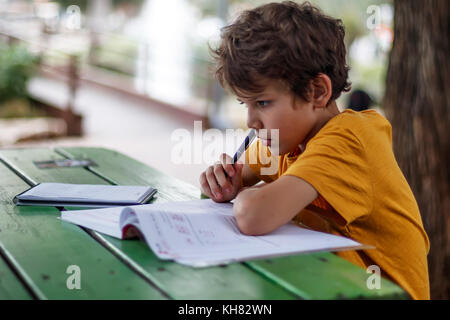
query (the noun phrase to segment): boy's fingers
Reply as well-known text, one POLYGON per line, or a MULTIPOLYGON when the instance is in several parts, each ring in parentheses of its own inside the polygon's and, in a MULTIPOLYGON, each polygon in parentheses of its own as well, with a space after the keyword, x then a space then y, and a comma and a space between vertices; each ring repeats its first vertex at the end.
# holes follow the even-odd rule
POLYGON ((224 153, 221 156, 221 161, 224 168, 227 173, 230 177, 233 177, 235 173, 235 169, 233 166, 232 161, 233 159, 228 155, 224 153))
POLYGON ((243 171, 242 170, 244 166, 244 164, 239 162, 236 162, 234 165, 235 169, 239 171, 243 171))
POLYGON ((243 164, 241 163, 235 163, 234 165, 235 171, 235 175, 236 176, 232 177, 232 182, 233 186, 239 185, 241 182, 242 176, 243 164))
POLYGON ((210 188, 206 177, 206 173, 204 172, 203 172, 200 177, 200 184, 202 191, 202 193, 210 198, 213 198, 212 193, 210 188))
POLYGON ((210 189, 215 198, 220 199, 222 198, 222 193, 220 192, 220 188, 216 179, 213 169, 215 167, 211 166, 207 169, 206 174, 206 178, 210 189))
POLYGON ((232 190, 232 186, 229 179, 225 176, 225 174, 224 169, 222 163, 218 162, 214 167, 214 174, 220 187, 227 192, 231 192, 232 190))

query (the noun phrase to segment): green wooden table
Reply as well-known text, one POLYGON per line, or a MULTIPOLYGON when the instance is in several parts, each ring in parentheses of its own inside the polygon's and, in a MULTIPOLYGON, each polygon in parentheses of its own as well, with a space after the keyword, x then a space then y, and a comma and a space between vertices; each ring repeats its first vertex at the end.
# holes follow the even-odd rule
POLYGON ((232 299, 399 299, 407 298, 406 292, 391 282, 382 278, 381 289, 368 290, 366 282, 370 274, 329 252, 250 261, 223 266, 197 269, 158 259, 142 240, 120 240, 59 220, 60 212, 56 207, 18 207, 11 202, 15 195, 40 182, 57 182, 87 184, 150 185, 158 189, 154 202, 185 200, 199 198, 201 193, 197 188, 160 172, 123 154, 104 148, 71 147, 54 149, 41 148, 0 150, 0 299, 232 299), (76 168, 39 169, 32 161, 67 159, 91 159, 97 163, 96 167, 76 168), (67 281, 71 274, 66 271, 72 265, 78 266, 80 271, 80 289, 68 289, 67 281))

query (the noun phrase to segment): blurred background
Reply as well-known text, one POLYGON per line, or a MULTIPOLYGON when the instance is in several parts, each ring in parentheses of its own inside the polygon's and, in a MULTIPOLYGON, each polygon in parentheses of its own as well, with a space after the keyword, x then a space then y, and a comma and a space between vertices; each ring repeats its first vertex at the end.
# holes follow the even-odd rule
MULTIPOLYGON (((115 149, 197 186, 199 174, 207 167, 208 163, 191 165, 177 164, 170 160, 172 144, 171 135, 176 128, 184 128, 192 132, 194 119, 203 121, 203 128, 245 128, 246 109, 232 96, 224 92, 212 76, 213 67, 208 47, 216 45, 222 27, 244 9, 251 8, 270 1, 216 0, 131 0, 52 1, 0 0, 0 147, 51 146, 101 146, 115 149)), ((393 4, 388 0, 339 0, 335 1, 311 0, 326 13, 343 20, 345 25, 352 92, 342 95, 337 102, 340 109, 362 107, 380 108, 380 102, 383 98, 388 57, 392 42, 393 4)), ((225 152, 234 153, 235 144, 226 144, 225 152)))

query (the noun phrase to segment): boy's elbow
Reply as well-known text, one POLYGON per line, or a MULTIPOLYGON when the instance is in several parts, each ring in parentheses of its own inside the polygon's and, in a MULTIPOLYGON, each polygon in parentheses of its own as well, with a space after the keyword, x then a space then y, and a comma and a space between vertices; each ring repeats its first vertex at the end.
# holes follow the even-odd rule
POLYGON ((252 203, 251 199, 246 198, 244 199, 239 199, 239 201, 235 201, 233 209, 235 218, 236 218, 237 225, 241 233, 251 236, 261 235, 264 234, 260 227, 258 223, 257 214, 255 211, 255 207, 252 203))

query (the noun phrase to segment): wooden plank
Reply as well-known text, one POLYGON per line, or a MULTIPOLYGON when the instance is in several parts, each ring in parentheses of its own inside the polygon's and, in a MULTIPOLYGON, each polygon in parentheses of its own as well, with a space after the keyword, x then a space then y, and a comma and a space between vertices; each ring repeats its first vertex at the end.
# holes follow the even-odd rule
POLYGON ((0 150, 0 159, 4 159, 4 163, 19 175, 30 185, 34 185, 40 182, 58 182, 60 178, 65 179, 71 179, 66 181, 68 183, 85 183, 83 182, 94 184, 108 184, 105 180, 85 170, 79 170, 79 168, 69 168, 39 169, 32 161, 46 161, 64 159, 63 157, 46 148, 31 148, 29 149, 8 149, 0 150), (39 180, 35 179, 38 178, 31 175, 27 175, 28 172, 37 172, 39 180))
POLYGON ((1 256, 0 258, 0 300, 29 300, 34 298, 31 295, 26 289, 22 282, 20 280, 14 273, 1 256))
MULTIPOLYGON (((10 254, 14 260, 13 264, 17 267, 16 271, 38 298, 61 299, 166 299, 166 295, 159 290, 154 288, 148 281, 139 276, 88 235, 83 229, 58 219, 60 214, 56 208, 50 207, 37 207, 15 206, 11 201, 14 195, 23 191, 29 187, 26 183, 2 163, 0 163, 0 175, 2 179, 0 187, 0 243, 10 254), (68 267, 72 265, 78 266, 81 270, 80 278, 81 289, 69 289, 66 284, 72 274, 67 273, 68 267)), ((11 155, 10 151, 0 151, 0 156, 11 155)), ((20 156, 26 156, 21 151, 20 156)))
POLYGON ((368 289, 366 284, 367 280, 371 274, 367 274, 363 269, 333 254, 327 253, 315 253, 306 255, 298 256, 281 257, 276 259, 264 260, 256 260, 249 264, 254 270, 260 272, 277 283, 281 283, 306 299, 410 299, 405 291, 395 284, 381 277, 380 285, 380 289, 368 289), (324 279, 319 282, 318 279, 324 279))
MULTIPOLYGON (((91 235, 143 277, 156 283, 173 298, 180 299, 293 299, 297 297, 251 270, 239 264, 222 267, 203 269, 196 269, 157 259, 144 242, 131 240, 122 241, 93 232, 91 235)), ((32 162, 38 159, 43 160, 55 158, 59 155, 48 149, 41 149, 40 151, 32 150, 9 150, 0 152, 0 156, 23 175, 27 179, 35 183, 47 181, 60 182, 93 183, 106 183, 105 180, 99 178, 92 173, 82 168, 53 169, 45 171, 37 168, 32 162)), ((165 189, 164 176, 155 171, 147 172, 152 179, 152 186, 162 189, 156 201, 164 201, 162 193, 173 194, 173 199, 182 199, 188 196, 176 193, 178 182, 173 180, 167 183, 168 189, 165 189)), ((122 171, 124 175, 130 174, 133 179, 127 184, 149 184, 146 180, 138 178, 136 172, 132 173, 133 169, 133 163, 122 163, 120 154, 118 160, 113 159, 110 165, 121 164, 114 171, 122 171)), ((97 154, 105 159, 97 158, 95 154, 91 158, 100 165, 97 170, 106 164, 110 155, 102 152, 97 154)), ((182 187, 186 190, 196 190, 192 186, 191 189, 182 187)), ((69 224, 62 224, 65 228, 69 228, 69 224)))
MULTIPOLYGON (((329 252, 316 255, 302 255, 259 261, 248 261, 243 264, 280 285, 290 292, 305 299, 374 298, 389 298, 394 297, 403 298, 407 297, 406 293, 398 286, 384 279, 380 290, 371 290, 367 288, 366 282, 369 275, 364 270, 329 252)), ((111 150, 99 148, 64 148, 57 151, 63 155, 77 158, 82 156, 94 159, 100 165, 95 170, 98 175, 107 177, 122 185, 133 184, 152 185, 158 188, 160 196, 158 201, 185 200, 199 198, 200 191, 194 187, 164 174, 122 154, 111 150)), ((122 244, 109 239, 118 246, 122 244)), ((134 245, 126 242, 123 245, 134 245)))

